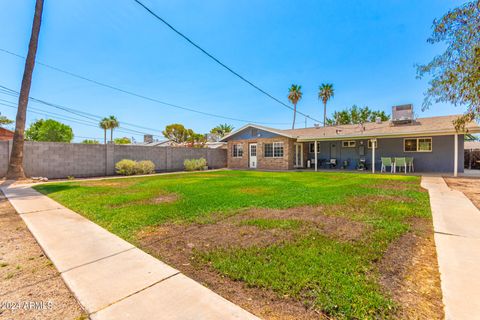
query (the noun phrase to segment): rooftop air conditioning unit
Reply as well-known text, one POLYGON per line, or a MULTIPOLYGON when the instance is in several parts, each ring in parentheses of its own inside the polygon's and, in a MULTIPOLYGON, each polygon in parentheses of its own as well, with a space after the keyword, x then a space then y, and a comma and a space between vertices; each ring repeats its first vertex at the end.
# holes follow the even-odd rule
POLYGON ((413 109, 413 105, 411 104, 407 104, 405 105, 393 106, 392 109, 392 123, 395 124, 403 124, 412 123, 414 120, 413 109))

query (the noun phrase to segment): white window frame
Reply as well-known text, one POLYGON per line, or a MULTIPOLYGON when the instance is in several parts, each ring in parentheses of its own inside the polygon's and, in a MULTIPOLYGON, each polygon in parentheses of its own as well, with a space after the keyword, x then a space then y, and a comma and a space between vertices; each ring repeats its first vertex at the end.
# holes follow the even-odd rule
MULTIPOLYGON (((369 139, 367 143, 368 149, 372 149, 372 141, 370 140, 369 139)), ((379 148, 378 147, 378 140, 375 140, 375 149, 379 148)))
MULTIPOLYGON (((315 153, 314 148, 315 145, 314 142, 310 142, 309 145, 309 153, 315 153)), ((320 141, 317 141, 317 153, 320 153, 320 145, 321 145, 320 141)))
POLYGON ((405 153, 419 152, 423 152, 423 153, 427 152, 432 152, 433 150, 433 141, 432 137, 419 137, 417 138, 404 138, 403 141, 403 149, 405 153), (407 151, 405 147, 406 140, 416 140, 416 151, 407 151), (420 143, 418 142, 421 140, 430 140, 430 146, 431 146, 430 150, 419 150, 420 143))
POLYGON ((284 146, 284 142, 274 142, 273 145, 273 158, 283 158, 285 154, 284 146), (280 148, 279 144, 280 146, 281 144, 282 155, 280 156, 275 156, 275 154, 276 148, 280 148))
POLYGON ((242 158, 243 156, 243 144, 233 144, 232 147, 232 158, 242 158), (241 155, 239 155, 239 151, 241 151, 241 155))
POLYGON ((342 148, 355 148, 356 146, 356 141, 354 140, 345 140, 347 141, 342 141, 342 148))
POLYGON ((263 156, 265 158, 284 158, 285 155, 284 142, 270 142, 268 143, 264 143, 263 156), (272 156, 266 156, 265 153, 265 145, 268 145, 266 144, 271 144, 272 146, 272 156), (280 147, 278 146, 281 145, 282 147, 282 156, 275 156, 275 149, 280 147))

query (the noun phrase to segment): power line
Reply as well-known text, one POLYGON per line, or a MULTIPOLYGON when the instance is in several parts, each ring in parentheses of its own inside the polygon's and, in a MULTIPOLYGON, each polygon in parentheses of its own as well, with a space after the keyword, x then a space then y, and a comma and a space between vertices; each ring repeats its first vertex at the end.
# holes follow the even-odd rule
MULTIPOLYGON (((92 123, 89 123, 83 120, 78 119, 76 120, 71 119, 73 118, 59 116, 55 115, 52 113, 39 109, 35 109, 31 107, 30 106, 27 110, 28 113, 32 113, 47 117, 64 121, 71 123, 74 123, 82 125, 91 127, 98 128, 98 126, 92 123), (32 109, 34 110, 29 110, 32 109), (39 111, 34 111, 37 110, 39 111)), ((143 136, 142 134, 138 134, 127 131, 120 129, 116 129, 117 132, 120 132, 132 135, 139 136, 143 136)), ((17 110, 17 106, 4 103, 0 102, 0 105, 6 106, 17 110)))
MULTIPOLYGON (((285 125, 290 123, 263 122, 255 121, 225 116, 217 114, 202 111, 194 109, 190 107, 169 103, 155 98, 150 97, 124 89, 80 75, 74 73, 45 63, 43 63, 37 60, 36 63, 37 64, 50 69, 94 84, 129 95, 146 100, 152 102, 179 109, 191 112, 221 119, 247 123, 259 124, 264 125, 285 125)), ((2 48, 0 48, 0 51, 18 58, 25 59, 25 57, 21 55, 15 53, 2 48)))
MULTIPOLYGON (((75 109, 48 102, 38 99, 32 97, 28 97, 31 101, 53 107, 79 116, 83 117, 96 122, 91 123, 98 127, 98 120, 102 118, 101 116, 89 114, 75 109)), ((18 97, 19 93, 16 91, 1 85, 0 86, 0 93, 6 94, 11 96, 18 97)), ((143 135, 152 133, 147 133, 127 128, 122 129, 117 129, 117 131, 127 133, 137 133, 143 135)), ((153 131, 160 132, 160 130, 154 129, 150 129, 153 131)), ((158 137, 160 135, 153 135, 158 137)))
MULTIPOLYGON (((243 81, 271 99, 275 101, 285 107, 293 111, 295 109, 285 103, 264 90, 243 76, 238 73, 201 47, 188 37, 174 27, 164 19, 159 16, 148 7, 139 0, 132 0, 145 9, 149 13, 163 23, 169 28, 177 34, 199 50, 210 58, 218 64, 243 81)), ((306 117, 311 120, 317 122, 321 122, 297 110, 297 113, 306 117)))

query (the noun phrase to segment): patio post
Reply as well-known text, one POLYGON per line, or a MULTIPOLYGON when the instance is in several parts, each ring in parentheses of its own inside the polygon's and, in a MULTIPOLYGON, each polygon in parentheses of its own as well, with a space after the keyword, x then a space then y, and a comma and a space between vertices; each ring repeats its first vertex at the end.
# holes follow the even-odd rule
POLYGON ((457 177, 458 173, 458 135, 459 134, 455 133, 454 138, 454 177, 457 177))
POLYGON ((318 160, 317 151, 318 153, 317 147, 318 149, 317 145, 317 141, 314 141, 314 156, 315 162, 314 167, 315 165, 315 171, 319 170, 318 169, 318 160))
POLYGON ((375 155, 376 143, 376 139, 371 139, 372 147, 372 173, 375 173, 375 155))

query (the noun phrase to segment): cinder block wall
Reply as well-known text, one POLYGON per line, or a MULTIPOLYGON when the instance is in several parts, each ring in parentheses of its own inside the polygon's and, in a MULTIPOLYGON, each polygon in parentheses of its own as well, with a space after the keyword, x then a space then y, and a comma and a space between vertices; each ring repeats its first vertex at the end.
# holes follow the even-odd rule
MULTIPOLYGON (((183 163, 185 159, 205 157, 210 168, 224 168, 227 164, 226 149, 188 148, 162 147, 132 146, 128 145, 95 145, 46 142, 25 142, 24 153, 24 168, 27 176, 39 176, 51 178, 64 178, 68 176, 81 177, 89 177, 109 175, 115 175, 115 163, 123 159, 142 160, 151 160, 155 164, 157 172, 168 171, 178 171, 183 170, 183 163)), ((8 168, 9 154, 12 141, 0 141, 0 176, 5 176, 8 168)))

